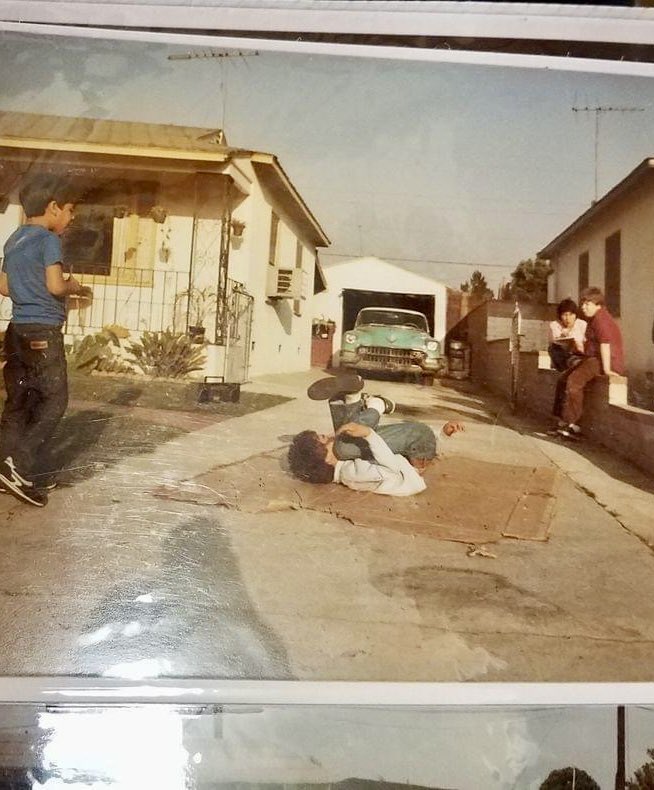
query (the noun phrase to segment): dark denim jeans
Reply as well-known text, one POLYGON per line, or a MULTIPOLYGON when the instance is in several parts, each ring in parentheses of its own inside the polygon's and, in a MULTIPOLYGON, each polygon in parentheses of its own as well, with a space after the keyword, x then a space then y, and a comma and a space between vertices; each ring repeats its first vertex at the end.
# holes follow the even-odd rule
MULTIPOLYGON (((341 400, 334 400, 329 402, 332 420, 335 432, 342 425, 348 422, 354 422, 369 426, 379 434, 394 453, 402 455, 409 459, 432 459, 436 456, 437 446, 436 438, 431 428, 423 423, 410 421, 379 426, 380 415, 378 411, 370 408, 366 409, 362 400, 352 404, 346 404, 341 400)), ((333 452, 339 460, 352 460, 358 458, 372 461, 372 455, 368 444, 363 438, 337 436, 334 445, 333 452)))
POLYGON ((67 408, 68 400, 67 372, 62 331, 60 327, 37 324, 19 324, 9 323, 5 337, 4 346, 6 361, 3 371, 7 397, 0 422, 0 458, 12 457, 19 472, 29 475, 34 472, 45 448, 67 408))

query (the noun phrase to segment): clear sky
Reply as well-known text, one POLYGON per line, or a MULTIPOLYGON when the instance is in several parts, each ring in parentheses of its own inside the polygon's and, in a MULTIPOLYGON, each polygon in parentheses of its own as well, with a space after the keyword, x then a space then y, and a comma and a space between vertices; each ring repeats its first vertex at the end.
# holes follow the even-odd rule
POLYGON ((4 34, 0 42, 0 73, 12 75, 0 87, 0 109, 225 128, 229 144, 275 153, 333 241, 322 260, 328 264, 339 256, 373 255, 390 259, 455 286, 478 266, 494 287, 524 258, 532 256, 589 205, 594 196, 594 114, 573 112, 573 106, 638 107, 643 111, 604 113, 600 120, 598 175, 600 196, 654 150, 654 79, 530 69, 264 52, 247 58, 168 60, 169 53, 184 51, 165 44, 101 42, 4 34))

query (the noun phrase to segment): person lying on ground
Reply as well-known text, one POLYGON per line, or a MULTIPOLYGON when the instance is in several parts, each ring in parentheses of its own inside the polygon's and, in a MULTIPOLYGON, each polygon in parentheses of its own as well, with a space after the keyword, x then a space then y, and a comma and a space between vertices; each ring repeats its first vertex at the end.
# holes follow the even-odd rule
MULTIPOLYGON (((362 395, 363 380, 358 376, 347 374, 321 380, 310 387, 308 394, 313 399, 328 399, 335 433, 328 435, 306 430, 295 436, 289 450, 288 460, 292 473, 300 479, 315 483, 337 482, 353 489, 397 496, 408 496, 421 492, 426 486, 421 474, 437 454, 438 440, 431 427, 415 420, 378 426, 381 415, 392 413, 396 404, 384 397, 362 395)), ((464 429, 460 423, 447 422, 439 434, 448 437, 464 429)))
POLYGON ((578 309, 576 303, 571 299, 564 299, 557 305, 557 320, 550 322, 548 329, 548 350, 555 369, 562 372, 581 361, 584 353, 584 345, 587 323, 578 317, 578 309))

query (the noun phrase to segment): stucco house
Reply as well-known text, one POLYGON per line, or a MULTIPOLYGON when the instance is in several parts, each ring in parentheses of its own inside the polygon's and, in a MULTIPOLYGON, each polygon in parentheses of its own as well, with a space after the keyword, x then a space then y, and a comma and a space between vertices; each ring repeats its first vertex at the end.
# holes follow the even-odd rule
POLYGON ((654 342, 653 329, 654 305, 654 159, 648 157, 620 182, 563 230, 539 252, 539 256, 550 261, 553 270, 548 282, 548 302, 557 302, 566 297, 578 298, 580 292, 589 285, 600 287, 605 292, 608 308, 620 323, 624 339, 627 373, 630 379, 650 376, 654 368, 654 342))
POLYGON ((372 306, 395 307, 420 311, 426 315, 432 335, 441 342, 446 335, 448 318, 448 288, 438 281, 375 257, 360 257, 321 265, 327 288, 314 297, 313 309, 317 317, 334 321, 335 325, 332 364, 337 365, 342 333, 352 328, 360 308, 372 306))
MULTIPOLYGON (((94 332, 109 324, 125 326, 135 338, 143 330, 158 331, 169 329, 205 336, 208 360, 203 375, 222 376, 228 381, 240 381, 269 372, 306 370, 310 365, 313 290, 325 288, 317 260, 317 250, 330 244, 327 236, 274 155, 229 146, 221 130, 9 112, 0 112, 0 246, 24 219, 17 192, 25 175, 39 171, 62 172, 77 182, 84 197, 77 210, 75 220, 64 237, 64 257, 77 278, 94 288, 93 304, 70 312, 65 330, 68 337, 94 332)), ((11 312, 6 299, 0 307, 0 327, 4 328, 11 312)))

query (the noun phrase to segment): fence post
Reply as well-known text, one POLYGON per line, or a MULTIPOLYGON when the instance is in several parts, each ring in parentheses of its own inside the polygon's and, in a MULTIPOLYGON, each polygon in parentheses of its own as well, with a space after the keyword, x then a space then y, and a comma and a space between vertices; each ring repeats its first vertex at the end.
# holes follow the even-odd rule
POLYGON ((509 346, 511 375, 511 392, 510 396, 511 404, 511 408, 513 412, 517 412, 519 397, 519 377, 520 355, 521 321, 521 313, 518 301, 516 299, 511 325, 511 330, 509 346))

